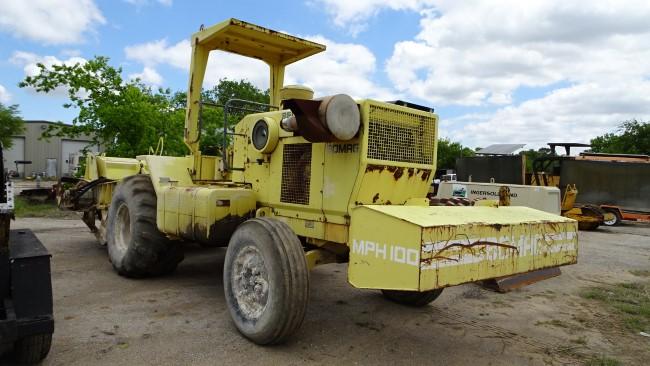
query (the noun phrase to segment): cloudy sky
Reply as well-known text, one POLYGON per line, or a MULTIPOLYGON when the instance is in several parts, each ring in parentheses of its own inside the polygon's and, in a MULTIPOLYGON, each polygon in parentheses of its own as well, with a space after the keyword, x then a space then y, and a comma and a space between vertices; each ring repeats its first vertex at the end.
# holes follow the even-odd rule
MULTIPOLYGON (((126 77, 138 77, 151 85, 183 90, 187 84, 190 46, 187 38, 203 24, 212 25, 230 16, 327 44, 326 52, 288 67, 285 83, 299 83, 312 87, 318 95, 348 93, 355 97, 385 100, 402 99, 434 107, 442 119, 440 134, 473 147, 497 143, 526 143, 528 147, 539 147, 550 141, 588 142, 591 137, 615 130, 619 122, 632 118, 650 120, 650 1, 608 1, 502 0, 480 1, 411 0, 201 1, 159 0, 0 0, 0 103, 19 104, 24 118, 70 121, 76 112, 63 109, 61 94, 41 95, 17 87, 18 82, 37 71, 34 64, 77 63, 97 55, 109 56, 113 65, 122 67, 126 77)), ((259 62, 222 53, 212 56, 205 86, 213 85, 222 77, 247 79, 264 89, 268 86, 266 66, 259 62)))

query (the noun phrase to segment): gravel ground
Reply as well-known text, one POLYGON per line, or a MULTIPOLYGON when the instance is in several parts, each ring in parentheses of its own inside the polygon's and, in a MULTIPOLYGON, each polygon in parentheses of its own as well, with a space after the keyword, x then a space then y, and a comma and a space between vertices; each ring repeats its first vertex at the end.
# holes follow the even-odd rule
POLYGON ((311 274, 310 304, 303 326, 287 344, 273 347, 259 347, 242 338, 231 323, 223 296, 222 273, 225 250, 188 246, 185 259, 173 275, 155 279, 129 280, 114 274, 103 247, 99 246, 80 220, 18 219, 12 228, 31 228, 51 252, 56 327, 52 349, 44 365, 99 365, 332 364, 544 365, 549 364, 582 364, 592 357, 606 355, 627 364, 642 364, 650 358, 650 340, 617 326, 603 326, 601 319, 610 318, 605 309, 578 296, 582 289, 591 286, 643 280, 631 274, 629 270, 650 269, 650 225, 633 224, 581 233, 579 264, 563 268, 563 275, 507 294, 492 293, 472 284, 447 289, 431 306, 416 309, 404 307, 385 301, 378 292, 353 289, 346 281, 346 264, 331 264, 317 268, 311 274))

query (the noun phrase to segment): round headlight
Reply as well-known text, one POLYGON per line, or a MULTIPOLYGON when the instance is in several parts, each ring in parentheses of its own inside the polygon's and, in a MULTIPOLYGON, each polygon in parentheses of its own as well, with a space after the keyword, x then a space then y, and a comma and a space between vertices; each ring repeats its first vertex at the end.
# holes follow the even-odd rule
POLYGON ((259 120, 254 124, 251 135, 252 143, 255 149, 262 153, 271 153, 277 145, 279 137, 279 127, 277 122, 270 118, 264 118, 259 120))

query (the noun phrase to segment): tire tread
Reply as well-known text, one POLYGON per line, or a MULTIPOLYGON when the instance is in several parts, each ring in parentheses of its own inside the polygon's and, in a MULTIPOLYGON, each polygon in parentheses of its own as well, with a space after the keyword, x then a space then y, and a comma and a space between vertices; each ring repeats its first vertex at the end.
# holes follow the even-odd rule
POLYGON ((51 347, 52 335, 50 332, 45 334, 38 334, 25 337, 15 342, 14 349, 14 358, 17 362, 25 364, 34 364, 44 359, 47 355, 51 347))
POLYGON ((129 213, 132 217, 132 234, 131 245, 121 260, 115 258, 109 253, 114 268, 121 276, 137 278, 163 275, 174 271, 178 264, 183 258, 183 254, 178 243, 171 240, 158 230, 156 222, 157 208, 157 200, 150 176, 139 174, 124 178, 116 188, 108 215, 107 236, 110 245, 114 230, 115 211, 119 202, 126 202, 129 207, 129 213))

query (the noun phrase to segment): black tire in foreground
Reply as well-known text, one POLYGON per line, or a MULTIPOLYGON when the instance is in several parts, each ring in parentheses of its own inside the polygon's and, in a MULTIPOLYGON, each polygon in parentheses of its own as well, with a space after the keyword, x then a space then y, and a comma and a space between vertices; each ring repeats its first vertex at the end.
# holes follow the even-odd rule
POLYGON ((408 291, 394 290, 382 290, 382 294, 388 299, 399 304, 417 307, 421 307, 426 305, 432 302, 439 297, 443 290, 442 288, 423 292, 408 291))
POLYGON ((170 240, 158 230, 156 223, 156 211, 157 201, 155 191, 148 175, 136 175, 125 178, 118 184, 113 195, 107 218, 107 237, 109 258, 116 271, 121 275, 135 278, 162 275, 174 271, 178 264, 183 258, 183 253, 178 242, 170 240))
POLYGON ((301 242, 287 224, 277 220, 266 218, 255 218, 245 222, 238 227, 230 240, 225 259, 223 280, 225 295, 229 311, 236 327, 245 337, 260 345, 275 344, 283 342, 299 328, 305 315, 309 293, 309 275, 304 251, 301 242))
POLYGON ((31 364, 38 363, 46 357, 50 350, 52 338, 52 333, 47 334, 38 334, 25 337, 16 341, 14 345, 13 354, 14 359, 19 363, 26 364, 31 364))

